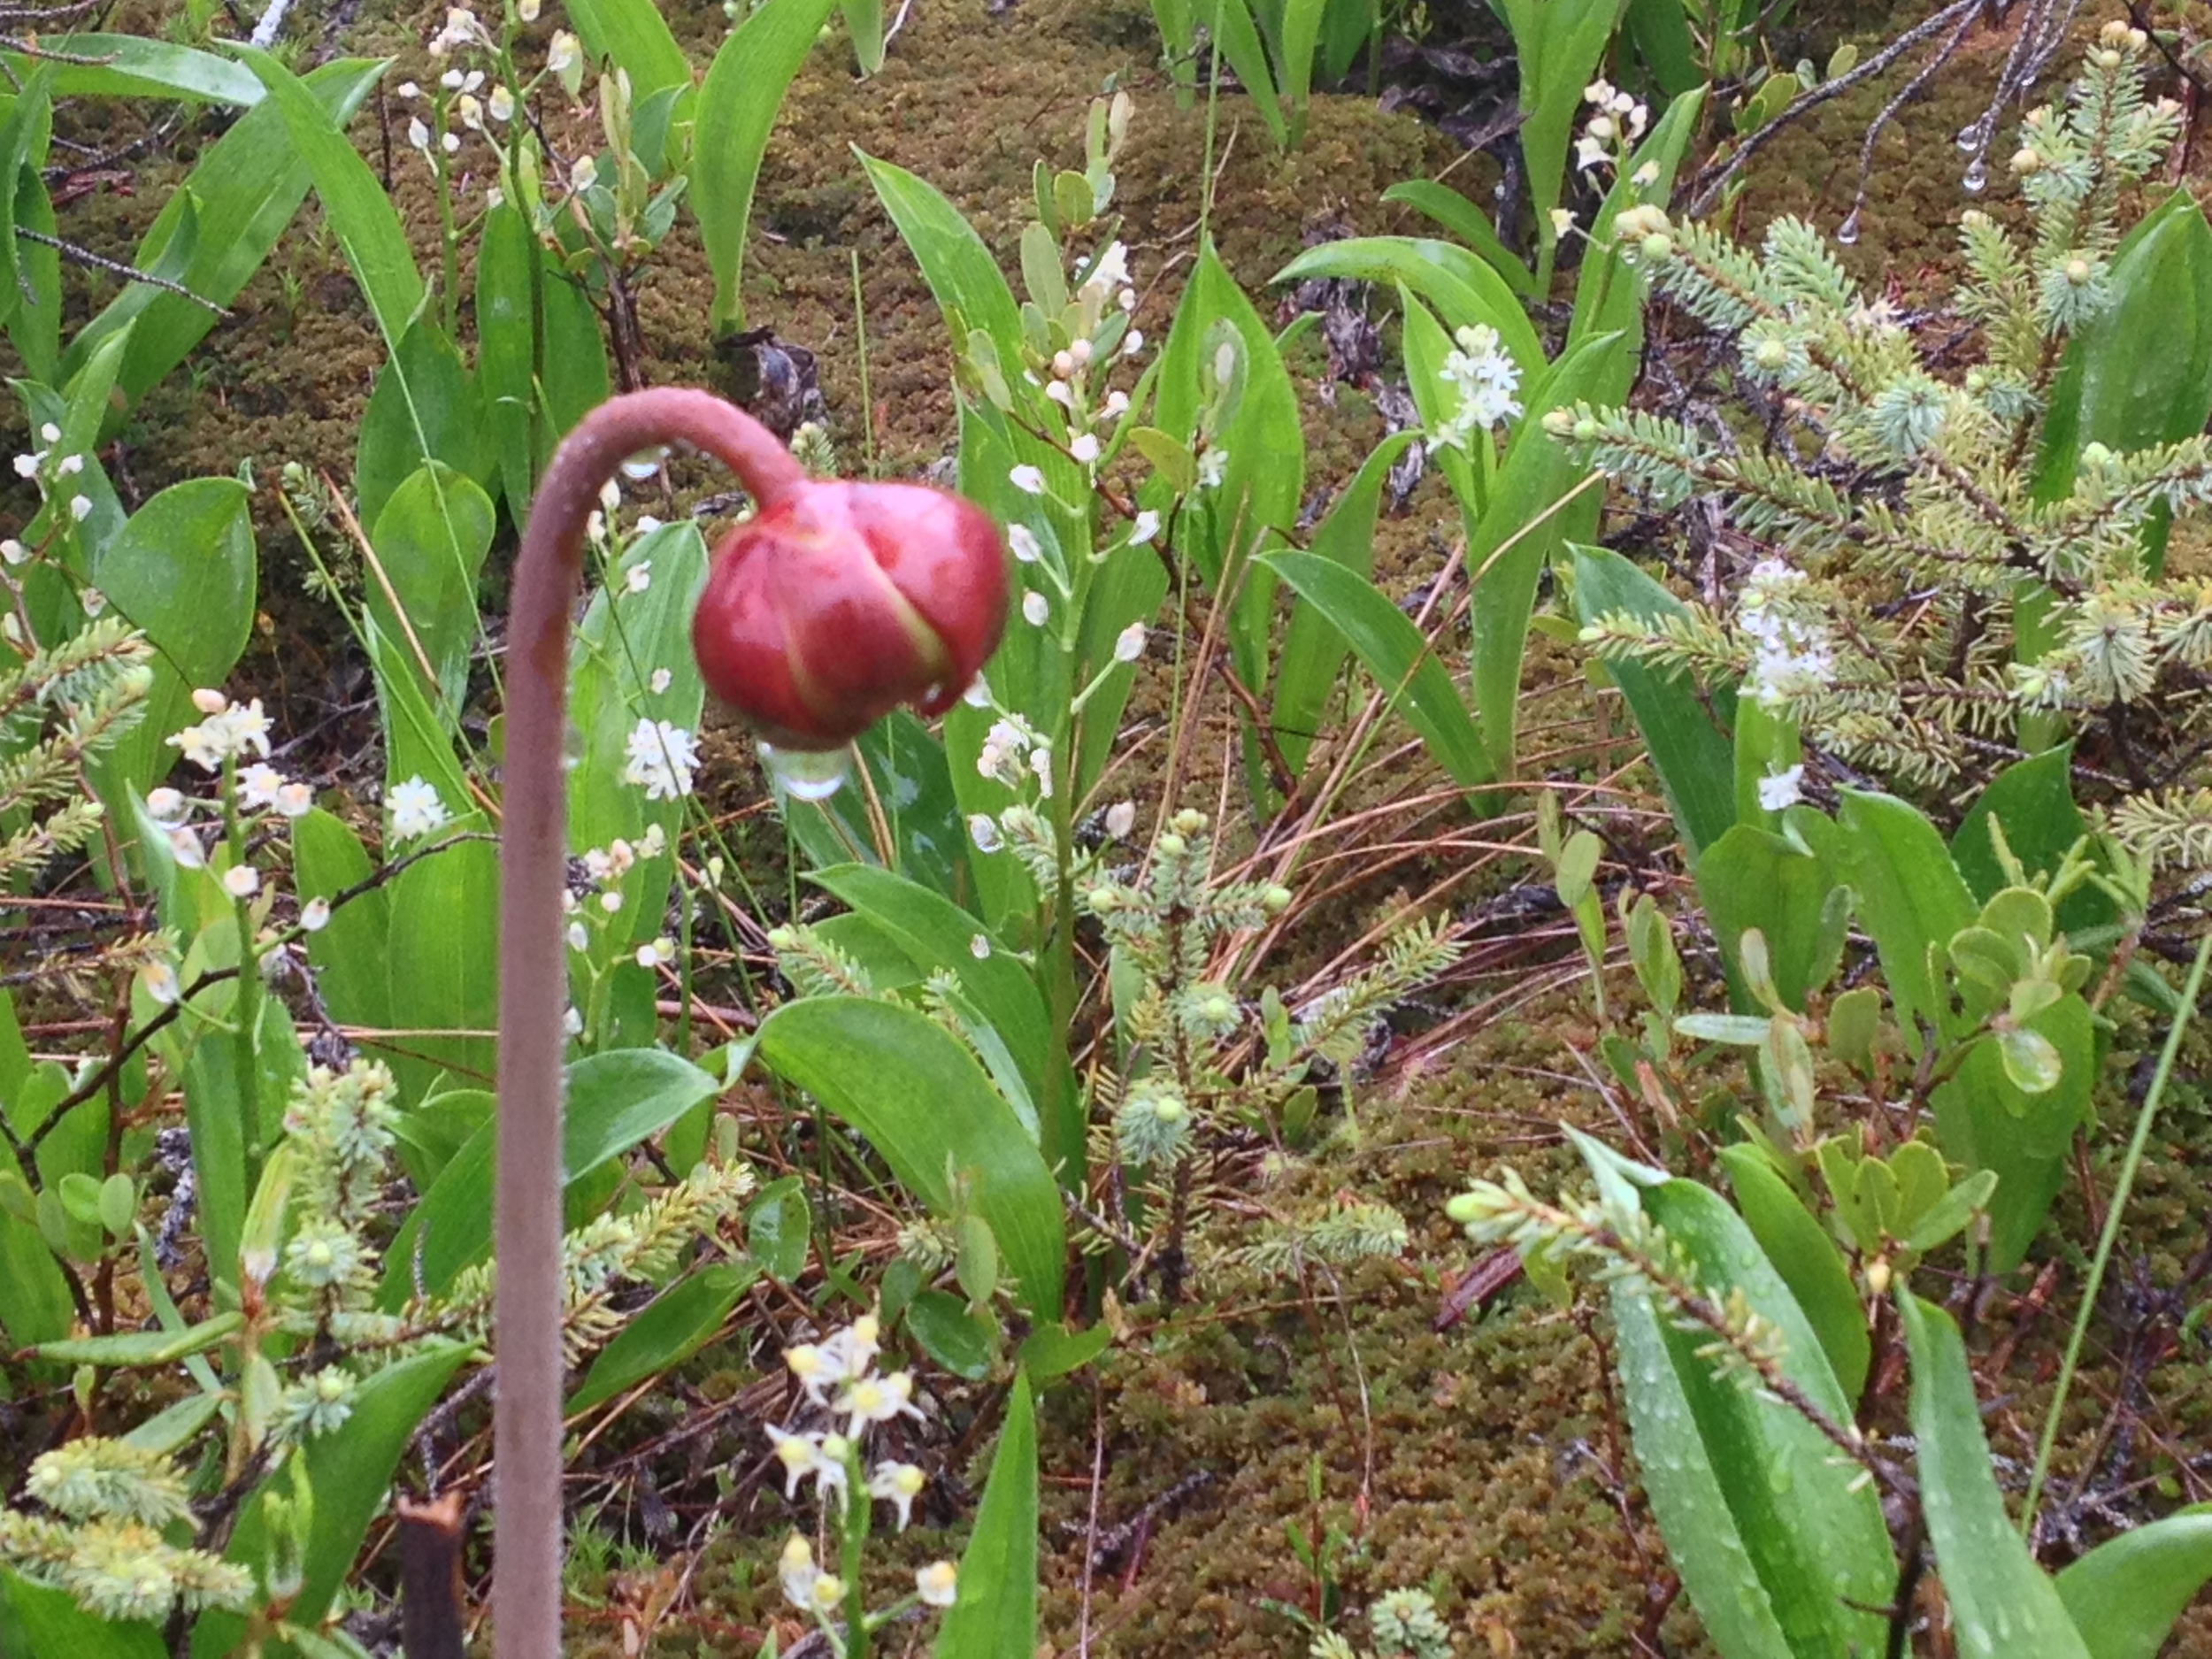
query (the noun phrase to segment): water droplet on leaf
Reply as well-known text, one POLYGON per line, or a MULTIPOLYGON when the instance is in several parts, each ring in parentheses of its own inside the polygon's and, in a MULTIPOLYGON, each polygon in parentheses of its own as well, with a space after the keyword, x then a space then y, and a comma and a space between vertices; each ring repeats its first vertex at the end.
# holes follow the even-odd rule
POLYGON ((1980 195, 1986 185, 1986 167, 1984 160, 1978 157, 1968 166, 1962 179, 1962 185, 1967 193, 1973 195, 1980 195))
POLYGON ((1857 210, 1854 209, 1839 227, 1836 233, 1836 241, 1846 246, 1855 245, 1860 238, 1860 217, 1857 210))
POLYGON ((781 749, 764 741, 757 743, 758 755, 773 784, 792 797, 802 801, 820 802, 834 795, 847 778, 849 750, 812 751, 781 749))

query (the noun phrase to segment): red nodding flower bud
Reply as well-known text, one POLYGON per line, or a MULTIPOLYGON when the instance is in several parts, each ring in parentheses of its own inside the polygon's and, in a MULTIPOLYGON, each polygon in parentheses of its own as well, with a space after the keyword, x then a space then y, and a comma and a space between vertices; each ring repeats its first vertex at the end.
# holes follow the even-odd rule
POLYGON ((971 502, 914 484, 806 481, 780 494, 753 518, 733 529, 717 549, 693 624, 694 650, 709 691, 738 711, 761 737, 781 749, 817 751, 839 748, 902 703, 939 715, 958 701, 998 643, 1006 614, 1008 582, 1001 536, 988 516, 971 502))

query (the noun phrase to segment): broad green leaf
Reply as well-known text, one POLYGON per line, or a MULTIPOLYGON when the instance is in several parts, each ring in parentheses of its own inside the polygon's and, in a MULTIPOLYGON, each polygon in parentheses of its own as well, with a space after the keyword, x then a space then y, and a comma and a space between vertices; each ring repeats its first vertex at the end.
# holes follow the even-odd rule
MULTIPOLYGON (((469 1351, 464 1344, 438 1341, 367 1378, 357 1386, 348 1419, 335 1430, 310 1439, 291 1455, 303 1459, 313 1498, 311 1528, 301 1555, 302 1585, 288 1612, 292 1622, 311 1629, 318 1625, 349 1573, 372 1521, 385 1504, 402 1452, 469 1351)), ((242 1506, 225 1557, 258 1570, 269 1544, 264 1502, 272 1490, 289 1491, 289 1461, 267 1478, 242 1506)), ((238 1650, 245 1624, 238 1616, 210 1611, 193 1628, 192 1659, 219 1659, 238 1650)))
MULTIPOLYGON (((72 97, 141 96, 251 107, 265 97, 263 84, 246 68, 209 53, 161 39, 122 34, 89 32, 42 36, 36 65, 48 69, 55 95, 72 97)), ((0 56, 17 81, 29 77, 35 61, 12 50, 0 56)))
POLYGON ((1907 1292, 1897 1301, 1913 1370, 1909 1416, 1916 1438, 1923 1512, 1961 1654, 1987 1659, 2088 1659, 2089 1651, 2051 1579, 2038 1567, 2008 1515, 1993 1474, 1964 1346, 1949 1315, 1907 1292))
MULTIPOLYGON (((1606 664, 1630 706, 1688 854, 1694 860, 1734 824, 1733 749, 1728 723, 1733 712, 1733 693, 1714 695, 1709 706, 1686 674, 1665 672, 1629 660, 1606 664)), ((1686 608, 1660 585, 1620 555, 1596 547, 1572 548, 1575 600, 1579 619, 1586 627, 1602 615, 1623 611, 1647 619, 1686 614, 1686 608)))
POLYGON ((988 1372, 992 1351, 991 1333, 983 1316, 972 1311, 960 1297, 939 1290, 925 1290, 913 1296, 905 1311, 906 1326, 933 1363, 970 1381, 981 1380, 988 1372))
POLYGON ((225 1401, 221 1393, 202 1392, 180 1399, 133 1428, 122 1438, 134 1448, 161 1454, 174 1454, 185 1446, 216 1417, 225 1401))
POLYGON ((958 1041, 920 1012, 899 1005, 838 996, 800 1000, 776 1010, 760 1026, 757 1055, 770 1069, 810 1094, 869 1140, 898 1179, 941 1217, 954 1213, 949 1179, 956 1173, 969 1183, 968 1207, 989 1223, 1025 1306, 1048 1317, 1059 1311, 1064 1239, 1059 1195, 1049 1171, 1013 1113, 958 1041))
MULTIPOLYGON (((1996 776, 1966 814, 1950 844, 1954 860, 1978 902, 1985 902, 2007 884, 1987 828, 1992 818, 2000 821, 2006 844, 2030 874, 2052 872, 2087 828, 2072 795, 2070 765, 2073 744, 2068 742, 2008 766, 1996 776)), ((2116 915, 2111 899, 2099 888, 2085 884, 2066 897, 2057 910, 2060 928, 2069 932, 2110 922, 2116 915)))
MULTIPOLYGON (((1316 603, 1302 598, 1294 608, 1283 637, 1270 707, 1271 725, 1279 750, 1293 771, 1302 769, 1349 648, 1344 635, 1316 603)), ((1363 581, 1371 579, 1373 536, 1380 495, 1394 465, 1419 434, 1408 431, 1385 436, 1312 534, 1307 549, 1311 556, 1333 562, 1363 581)))
POLYGON ((1043 1148, 1048 1166, 1080 1168, 1084 1132, 1073 1073, 1034 979, 1018 958, 994 948, 967 911, 917 884, 875 867, 849 864, 818 872, 810 878, 883 930, 923 972, 952 973, 973 1007, 1006 1043, 1050 1133, 1043 1148), (985 941, 981 956, 974 948, 978 939, 985 941))
POLYGON ((565 1415, 574 1417, 655 1375, 682 1363, 712 1337, 760 1271, 755 1264, 718 1263, 703 1268, 668 1289, 633 1317, 595 1359, 582 1384, 566 1402, 565 1415))
MULTIPOLYGON (((719 1092, 718 1080, 688 1062, 659 1048, 621 1048, 586 1056, 566 1066, 564 1083, 563 1167, 569 1189, 719 1092)), ((380 1300, 388 1310, 396 1310, 411 1294, 418 1256, 423 1285, 434 1294, 444 1290, 461 1271, 486 1256, 491 1246, 496 1121, 488 1122, 455 1154, 403 1225, 389 1252, 380 1300)))
POLYGON ((764 1187, 751 1202, 747 1219, 747 1248, 755 1263, 778 1284, 789 1284, 803 1271, 811 1241, 811 1211, 798 1177, 786 1177, 764 1187))
POLYGON ((1314 58, 1329 0, 1283 0, 1279 42, 1280 94, 1289 106, 1292 134, 1302 135, 1310 96, 1314 58))
POLYGON ((1548 361, 1521 302, 1506 280, 1474 253, 1455 244, 1426 238, 1366 237, 1328 242, 1305 250, 1271 279, 1276 284, 1317 278, 1338 278, 1380 283, 1402 282, 1439 310, 1448 330, 1485 324, 1497 330, 1503 346, 1519 367, 1525 382, 1532 382, 1545 372, 1548 361))
MULTIPOLYGON (((135 267, 162 274, 218 305, 229 305, 250 280, 293 217, 310 187, 309 171, 293 147, 285 116, 275 102, 265 97, 205 150, 142 238, 132 260, 135 267)), ((118 383, 133 403, 186 357, 219 319, 192 299, 144 284, 129 284, 73 339, 62 359, 64 374, 73 373, 100 344, 135 320, 118 383)), ((384 64, 348 58, 312 70, 303 80, 318 107, 336 123, 348 122, 383 70, 384 64)))
POLYGON ((243 1323, 242 1314, 232 1312, 218 1314, 180 1333, 158 1330, 42 1343, 37 1349, 41 1358, 69 1364, 89 1364, 112 1367, 166 1365, 212 1348, 240 1329, 243 1323))
POLYGON ((1406 204, 1430 218, 1490 264, 1515 293, 1527 298, 1535 296, 1535 280, 1525 262, 1507 250, 1499 239, 1488 216, 1478 205, 1458 191, 1436 181, 1424 179, 1405 181, 1389 188, 1381 195, 1383 203, 1406 204))
POLYGON ((2008 1272, 2023 1260, 2066 1176, 2068 1153, 2077 1130, 2093 1121, 2092 1098, 2096 1074, 2095 1018, 2077 993, 2032 1017, 2026 1025, 2055 1049, 2062 1069, 2055 1086, 2038 1093, 2023 1090, 2009 1074, 1994 1041, 1981 1041, 1970 1048, 1955 1076, 1937 1088, 1932 1099, 1939 1137, 1945 1154, 1970 1169, 1995 1171, 1999 1186, 1988 1202, 1991 1227, 1986 1265, 1992 1272, 2008 1272))
POLYGON ((588 53, 629 74, 634 105, 643 104, 656 93, 671 87, 687 93, 693 85, 689 64, 655 0, 567 0, 566 12, 588 53))
POLYGON ((1724 833, 1699 856, 1694 868, 1699 894, 1722 949, 1734 1007, 1748 1014, 1759 1006, 1744 984, 1740 962, 1741 937, 1747 929, 1757 928, 1764 939, 1771 978, 1785 1005, 1801 1013, 1821 951, 1824 909, 1838 879, 1824 859, 1807 855, 1786 838, 1749 824, 1740 824, 1724 833))
MULTIPOLYGON (((372 1027, 388 1025, 389 998, 384 964, 389 930, 389 890, 379 886, 333 909, 326 926, 305 938, 318 991, 333 1017, 342 1023, 372 1027)), ((318 807, 292 823, 291 836, 296 895, 303 904, 319 897, 326 901, 370 879, 374 866, 359 840, 347 824, 318 807)))
MULTIPOLYGON (((1872 1611, 1888 1601, 1897 1571, 1877 1494, 1860 1484, 1823 1433, 1789 1408, 1713 1374, 1710 1361, 1699 1356, 1706 1333, 1677 1329, 1670 1323, 1662 1336, 1731 1516, 1790 1646, 1782 1651, 1839 1658, 1879 1650, 1886 1622, 1872 1611)), ((1643 1207, 1695 1263, 1702 1286, 1736 1289, 1781 1335, 1783 1367, 1804 1394, 1835 1422, 1850 1422, 1853 1413, 1810 1322, 1742 1220, 1715 1194, 1690 1181, 1672 1180, 1640 1194, 1643 1207)), ((1616 1300, 1642 1300, 1632 1291, 1616 1300)))
POLYGON ((394 1068, 408 1100, 420 1100, 442 1071, 458 1083, 488 1085, 494 1073, 494 1031, 497 1024, 496 933, 498 865, 496 847, 480 841, 457 841, 407 865, 388 886, 389 919, 385 956, 388 1007, 392 1026, 408 1034, 394 1039, 394 1068))
POLYGON ((2156 1659, 2174 1624, 2212 1574, 2212 1505, 2198 1504, 2121 1533, 2088 1552, 2056 1575, 2057 1591, 2092 1659, 2156 1659))
POLYGON ((1037 1645, 1037 1551, 1039 1530, 1036 1433, 1029 1379, 1018 1371, 972 1534, 959 1565, 956 1601, 945 1613, 933 1651, 937 1659, 998 1659, 1033 1654, 1037 1645))
MULTIPOLYGON (((1808 836, 1816 852, 1826 852, 1824 841, 1833 840, 1841 857, 1833 872, 1854 889, 1859 916, 1876 942, 1896 1012, 1909 1046, 1917 1051, 1916 1022, 1923 1018, 1945 1032, 1956 1026, 1943 987, 1931 973, 1929 947, 1947 949, 1953 935, 1973 922, 1978 911, 1939 832, 1919 810, 1891 795, 1846 788, 1837 822, 1839 837, 1808 836)), ((1814 814, 1793 814, 1792 824, 1803 824, 1814 814)))
POLYGON ((253 624, 258 563, 248 489, 235 480, 209 477, 174 484, 147 501, 98 554, 91 576, 115 610, 143 632, 157 650, 153 678, 139 726, 114 747, 96 770, 104 794, 121 782, 142 793, 169 771, 178 754, 165 740, 195 719, 189 695, 196 687, 222 687, 244 649, 253 624))
POLYGON ((4 116, 0 116, 0 311, 11 312, 22 305, 22 242, 16 234, 16 206, 18 180, 26 168, 35 171, 42 166, 50 143, 52 114, 50 73, 42 61, 7 104, 4 116))
MULTIPOLYGON (((436 461, 419 466, 388 494, 374 519, 370 541, 391 592, 373 578, 365 581, 362 603, 387 638, 412 636, 428 659, 436 681, 422 689, 455 718, 465 698, 470 653, 481 631, 476 600, 479 578, 495 529, 495 512, 491 500, 475 483, 436 461), (391 601, 396 597, 409 626, 403 631, 391 601)), ((420 672, 411 649, 403 657, 411 672, 420 672)))
POLYGON ((1080 1331, 1071 1331, 1058 1324, 1040 1325, 1024 1341, 1019 1351, 1019 1364, 1035 1379, 1045 1382, 1073 1371, 1091 1363, 1112 1343, 1112 1330, 1102 1323, 1080 1331))
POLYGON ((1870 1333, 1848 1271, 1832 1239, 1758 1148, 1741 1142, 1720 1152, 1744 1220, 1815 1329, 1845 1397, 1855 1402, 1863 1387, 1870 1359, 1870 1333))
POLYGON ((1438 764, 1462 787, 1472 788, 1492 781, 1494 775, 1477 728, 1444 666, 1416 626, 1363 578, 1324 556, 1285 550, 1266 556, 1263 561, 1345 637, 1382 690, 1423 739, 1438 764))
POLYGON ((786 90, 817 40, 834 0, 765 0, 730 33, 718 50, 700 89, 687 199, 699 225, 715 288, 710 325, 717 334, 743 327, 741 281, 749 214, 759 167, 786 90))
MULTIPOLYGON (((361 419, 356 451, 356 485, 360 521, 374 539, 385 510, 403 485, 427 462, 437 462, 483 487, 495 481, 498 459, 476 386, 454 346, 433 321, 426 318, 406 328, 393 354, 380 369, 361 419)), ((444 511, 454 519, 452 540, 465 546, 473 534, 469 510, 446 503, 444 511)), ((442 480, 440 496, 451 495, 442 480)))
POLYGON ((109 1621, 80 1608, 68 1591, 32 1580, 0 1563, 0 1653, 40 1659, 167 1659, 168 1650, 158 1626, 151 1621, 109 1621))
POLYGON ((1525 399, 1526 411, 1490 487, 1488 503, 1471 531, 1465 560, 1472 579, 1471 595, 1471 657, 1470 680, 1477 717, 1494 770, 1502 777, 1514 772, 1521 675, 1537 588, 1546 565, 1557 557, 1571 533, 1587 534, 1601 500, 1601 489, 1587 488, 1571 507, 1558 505, 1589 476, 1564 447, 1551 440, 1539 424, 1547 411, 1597 396, 1612 345, 1609 336, 1583 340, 1532 383, 1525 399))
POLYGON ((884 207, 918 262, 938 307, 957 334, 962 328, 980 328, 991 336, 1008 362, 1018 359, 1022 339, 1018 306, 990 251, 959 211, 935 188, 903 168, 856 151, 884 207))
POLYGON ((1662 89, 1672 99, 1697 88, 1701 80, 1696 45, 1689 27, 1687 11, 1680 0, 1630 0, 1623 15, 1623 27, 1662 89))
POLYGON ((296 152, 304 161, 328 220, 389 349, 396 347, 423 302, 424 288, 398 211, 370 167, 312 90, 269 54, 247 45, 233 48, 271 94, 268 101, 280 111, 296 152))
MULTIPOLYGON (((29 301, 16 307, 6 319, 5 328, 27 375, 50 384, 61 379, 61 315, 64 303, 60 281, 60 254, 53 246, 25 240, 19 250, 22 273, 32 292, 29 301)), ((58 237, 58 228, 47 185, 39 171, 27 168, 18 175, 16 216, 19 228, 49 238, 58 237)))
MULTIPOLYGON (((956 902, 973 902, 977 886, 962 809, 943 743, 911 710, 899 710, 867 728, 854 743, 890 830, 896 872, 956 902)), ((821 868, 861 862, 880 868, 866 791, 848 786, 819 802, 802 801, 773 784, 780 810, 810 864, 821 868)))

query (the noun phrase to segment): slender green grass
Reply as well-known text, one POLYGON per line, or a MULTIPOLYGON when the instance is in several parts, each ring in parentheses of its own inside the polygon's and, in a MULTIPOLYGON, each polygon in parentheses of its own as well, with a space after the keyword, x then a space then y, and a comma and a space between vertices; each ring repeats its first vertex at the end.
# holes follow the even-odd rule
POLYGON ((2170 1029, 2155 1074, 2144 1098, 2110 1202, 2058 1375, 2057 1384, 2044 1425, 2020 1517, 2022 1535, 2031 1537, 2055 1439, 2085 1333, 2147 1141, 2185 1033, 2195 1010, 2208 958, 2212 958, 2212 934, 2208 934, 2200 946, 2183 987, 2180 1010, 2170 1029))

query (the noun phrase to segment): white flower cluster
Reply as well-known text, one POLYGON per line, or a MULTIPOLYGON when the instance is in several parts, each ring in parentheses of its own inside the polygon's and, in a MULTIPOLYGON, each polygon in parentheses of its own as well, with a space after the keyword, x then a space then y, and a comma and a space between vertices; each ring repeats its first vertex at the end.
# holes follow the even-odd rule
MULTIPOLYGON (((902 1415, 920 1418, 911 1372, 879 1373, 875 1367, 881 1328, 876 1317, 867 1314, 817 1343, 801 1343, 785 1350, 784 1360, 813 1405, 844 1419, 843 1428, 795 1432, 771 1426, 766 1430, 787 1475, 786 1497, 795 1497, 802 1484, 811 1478, 821 1500, 844 1496, 861 1471, 861 1440, 870 1429, 902 1415)), ((838 1609, 848 1591, 844 1580, 817 1567, 809 1540, 795 1532, 783 1548, 779 1575, 787 1599, 801 1609, 825 1617, 838 1609)), ((900 1531, 910 1523, 912 1503, 926 1484, 923 1471, 914 1464, 887 1459, 878 1462, 864 1483, 869 1495, 894 1504, 900 1531)), ((951 1563, 940 1562, 917 1574, 917 1595, 928 1605, 949 1606, 954 1598, 955 1572, 951 1563)))
MULTIPOLYGON (((313 790, 305 782, 288 778, 265 758, 270 754, 270 723, 259 698, 235 703, 219 689, 202 687, 191 694, 201 719, 165 740, 202 771, 227 778, 226 798, 202 802, 166 785, 151 790, 144 800, 148 816, 165 833, 172 856, 181 868, 204 869, 207 851, 192 820, 196 814, 218 821, 234 813, 247 822, 268 812, 288 821, 303 818, 313 806, 313 790)), ((223 872, 223 886, 234 898, 250 898, 260 890, 260 875, 251 865, 241 864, 223 872)), ((176 981, 167 965, 155 963, 141 972, 141 981, 158 1002, 176 1001, 176 981)), ((302 923, 311 932, 327 919, 327 904, 316 912, 303 911, 302 923)))
POLYGON ((1807 576, 1778 558, 1767 558, 1755 565, 1741 595, 1735 625, 1753 647, 1752 664, 1744 686, 1763 709, 1777 709, 1794 700, 1816 695, 1832 683, 1834 671, 1833 649, 1826 628, 1809 611, 1804 597, 1807 576))
POLYGON ((169 744, 180 749, 186 758, 211 774, 221 772, 227 764, 251 756, 268 757, 270 724, 259 698, 242 704, 232 703, 221 690, 202 687, 192 694, 195 709, 204 717, 198 724, 185 727, 166 740, 169 744))
POLYGON ((1034 778, 1040 799, 1051 799, 1054 789, 1053 758, 1049 740, 1040 733, 1018 713, 1006 712, 991 725, 975 763, 979 775, 996 780, 1010 788, 1020 788, 1028 779, 1034 778))
MULTIPOLYGON (((86 463, 83 453, 54 454, 63 436, 60 426, 50 421, 41 426, 39 437, 44 448, 19 454, 13 459, 13 468, 18 477, 35 484, 42 503, 62 486, 62 481, 81 474, 86 463)), ((72 487, 66 507, 72 524, 82 523, 89 515, 94 505, 89 496, 72 487)), ((19 542, 12 540, 0 547, 9 565, 20 564, 29 556, 19 542)))
POLYGON ((641 717, 626 740, 624 782, 643 788, 649 800, 675 800, 691 794, 699 761, 692 732, 666 721, 641 717))
POLYGON ((1503 347, 1497 331, 1487 324, 1458 328, 1455 334, 1455 349, 1448 354, 1440 378, 1457 394, 1457 408, 1430 439, 1431 451, 1448 447, 1466 450, 1470 439, 1477 433, 1487 434, 1507 420, 1520 417, 1524 407, 1513 396, 1519 385, 1520 369, 1503 347))
POLYGON ((426 836, 449 821, 450 814, 434 786, 417 774, 387 790, 386 803, 391 837, 396 841, 413 841, 426 836))
POLYGON ((1601 78, 1584 88, 1584 100, 1594 111, 1576 146, 1576 166, 1579 171, 1613 163, 1643 136, 1648 124, 1648 109, 1631 95, 1616 88, 1601 78))

